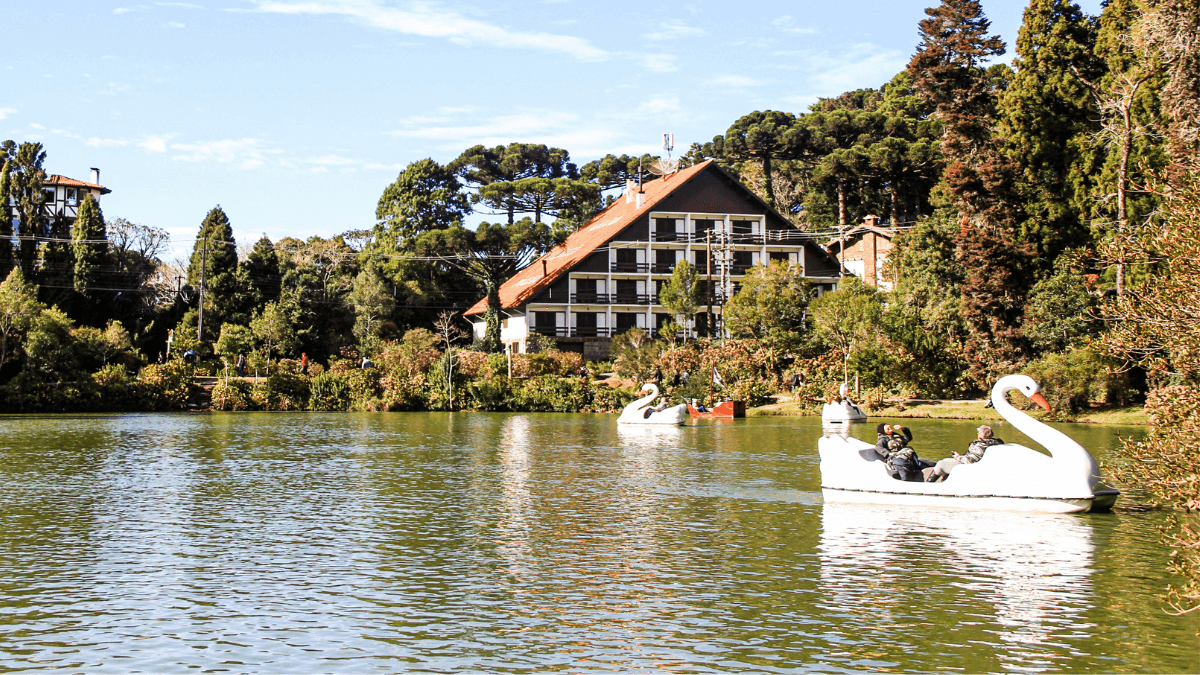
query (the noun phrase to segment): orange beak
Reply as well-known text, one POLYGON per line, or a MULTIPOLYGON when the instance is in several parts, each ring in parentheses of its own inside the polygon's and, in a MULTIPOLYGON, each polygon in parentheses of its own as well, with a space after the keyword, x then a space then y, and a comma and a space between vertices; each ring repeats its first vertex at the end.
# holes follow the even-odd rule
POLYGON ((1039 393, 1035 393, 1029 399, 1038 405, 1048 412, 1052 411, 1051 407, 1047 400, 1039 393))

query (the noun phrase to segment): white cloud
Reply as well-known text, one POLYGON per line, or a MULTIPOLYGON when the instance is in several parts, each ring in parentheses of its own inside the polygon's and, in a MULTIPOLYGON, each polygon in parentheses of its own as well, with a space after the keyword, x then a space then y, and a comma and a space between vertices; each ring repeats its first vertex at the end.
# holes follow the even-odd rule
POLYGON ((202 6, 194 4, 182 2, 156 2, 156 6, 191 9, 204 9, 202 6))
POLYGON ((195 143, 174 143, 169 146, 171 150, 185 153, 175 155, 172 159, 189 162, 214 161, 222 163, 234 164, 243 169, 257 168, 263 164, 267 154, 275 154, 281 151, 265 148, 261 140, 250 138, 228 139, 195 143))
POLYGON ((358 163, 354 159, 333 155, 323 155, 325 156, 315 157, 304 160, 307 163, 316 164, 324 166, 333 165, 348 165, 358 163))
POLYGON ((46 129, 43 125, 36 123, 30 123, 29 126, 35 129, 42 130, 46 129))
POLYGON ((797 102, 810 100, 816 96, 835 96, 843 92, 867 86, 874 87, 880 86, 905 67, 909 57, 899 50, 882 51, 875 44, 861 43, 844 48, 837 55, 826 52, 803 54, 795 56, 803 70, 811 74, 808 79, 808 91, 798 94, 797 102))
POLYGON ((715 77, 709 80, 709 85, 738 88, 743 88, 760 86, 766 83, 757 79, 742 75, 735 75, 730 74, 715 77))
POLYGON ((661 30, 656 32, 645 34, 641 37, 648 39, 655 40, 669 40, 684 37, 693 37, 705 35, 706 31, 698 28, 686 26, 680 23, 676 22, 674 23, 665 23, 661 24, 661 30))
POLYGON ((186 27, 184 24, 177 22, 169 22, 164 26, 171 28, 176 28, 181 29, 186 27))
POLYGON ((127 145, 127 141, 120 139, 104 139, 96 137, 92 137, 84 141, 87 146, 92 147, 119 147, 127 145))
POLYGON ((792 16, 784 15, 772 21, 772 25, 784 31, 801 34, 814 34, 817 32, 814 28, 798 26, 792 16))
POLYGON ((405 165, 401 163, 386 164, 374 162, 365 164, 364 168, 368 170, 376 170, 399 171, 404 169, 405 165))
POLYGON ((161 153, 167 151, 167 142, 177 134, 166 134, 168 135, 150 136, 146 137, 135 145, 150 152, 161 153))
POLYGON ((677 97, 660 96, 651 99, 639 106, 638 111, 650 114, 660 114, 677 112, 681 109, 679 101, 677 97))
POLYGON ((630 54, 628 57, 638 61, 642 67, 648 70, 656 72, 674 72, 678 70, 676 55, 663 53, 657 53, 655 54, 630 54))
POLYGON ((19 111, 13 108, 5 108, 0 108, 0 120, 4 120, 10 115, 19 111))
POLYGON ((582 61, 598 62, 610 59, 612 55, 581 38, 568 35, 518 32, 465 17, 455 12, 425 3, 414 3, 406 10, 383 6, 374 0, 310 0, 306 2, 291 2, 284 0, 257 0, 257 12, 297 15, 338 15, 352 17, 377 28, 407 34, 447 39, 458 44, 484 44, 498 47, 532 49, 566 54, 582 61))
POLYGON ((131 11, 129 8, 115 8, 113 11, 114 14, 122 14, 127 13, 131 11))
POLYGON ((628 117, 623 113, 614 114, 611 119, 584 120, 576 114, 551 110, 529 109, 511 114, 480 118, 473 115, 449 116, 436 119, 424 117, 409 118, 403 122, 403 128, 389 133, 394 136, 427 140, 450 152, 461 152, 462 148, 478 144, 490 146, 515 142, 539 142, 555 147, 569 148, 573 154, 580 157, 604 155, 627 143, 628 117))

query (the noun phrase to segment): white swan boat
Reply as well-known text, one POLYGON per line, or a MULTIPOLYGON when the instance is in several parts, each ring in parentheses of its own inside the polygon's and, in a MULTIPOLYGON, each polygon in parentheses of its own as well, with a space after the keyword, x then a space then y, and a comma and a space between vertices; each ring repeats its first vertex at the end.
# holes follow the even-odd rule
POLYGON ((1033 379, 1023 375, 1010 375, 1000 379, 991 390, 991 403, 1005 420, 1049 451, 1050 456, 1021 445, 1009 443, 989 447, 980 462, 957 466, 946 480, 938 483, 906 482, 893 479, 871 445, 841 433, 827 434, 818 441, 823 498, 827 502, 883 503, 1065 513, 1105 510, 1111 507, 1120 493, 1101 480, 1096 462, 1086 449, 1061 432, 1017 410, 1004 397, 1008 391, 1018 390, 1048 411, 1049 406, 1033 379))
POLYGON ((618 424, 659 425, 683 425, 689 417, 688 409, 686 404, 681 404, 658 411, 651 409, 651 404, 660 394, 659 388, 654 383, 647 383, 642 386, 641 391, 650 391, 649 395, 632 402, 624 408, 618 419, 618 424))
POLYGON ((845 423, 865 421, 868 417, 856 404, 847 397, 848 391, 848 383, 842 383, 839 389, 840 400, 828 402, 822 406, 822 423, 845 423))

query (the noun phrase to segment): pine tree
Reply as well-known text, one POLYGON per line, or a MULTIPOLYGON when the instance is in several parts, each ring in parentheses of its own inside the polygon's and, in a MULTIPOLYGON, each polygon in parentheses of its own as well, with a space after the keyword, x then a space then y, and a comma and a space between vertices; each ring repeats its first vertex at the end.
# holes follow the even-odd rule
POLYGON ((265 235, 257 241, 245 260, 241 264, 241 270, 244 277, 250 305, 249 313, 253 313, 265 303, 278 300, 281 292, 281 276, 279 260, 275 247, 271 240, 265 235))
POLYGON ((46 177, 42 168, 46 155, 40 143, 23 143, 14 150, 11 143, 6 143, 6 149, 11 155, 9 179, 10 193, 15 202, 14 211, 17 219, 18 257, 20 267, 26 279, 32 279, 36 273, 36 264, 39 241, 46 236, 48 225, 48 213, 43 203, 42 180, 46 177))
POLYGON ((1025 347, 1019 328, 1025 295, 1030 283, 1027 273, 1029 258, 1017 236, 1021 217, 1015 186, 1016 168, 1001 151, 993 132, 996 118, 997 93, 1007 85, 1007 66, 999 65, 984 69, 985 59, 1005 53, 1000 37, 987 35, 990 25, 977 0, 943 0, 941 6, 925 10, 929 18, 920 22, 921 45, 908 67, 917 94, 923 98, 943 125, 942 148, 947 164, 941 185, 961 225, 956 257, 968 274, 961 288, 963 316, 970 332, 965 348, 974 380, 981 387, 1022 362, 1025 347))
POLYGON ((1072 66, 1094 78, 1101 67, 1093 55, 1097 24, 1069 0, 1034 0, 1025 12, 1016 46, 1015 71, 1000 101, 1000 135, 1007 143, 1007 153, 1020 170, 1019 193, 1027 216, 1017 236, 1035 250, 1042 273, 1049 273, 1058 254, 1068 248, 1087 245, 1091 239, 1087 215, 1092 205, 1091 154, 1087 148, 1089 136, 1097 131, 1090 108, 1090 92, 1072 71, 1072 66))
POLYGON ((203 298, 205 313, 206 335, 210 328, 215 335, 226 317, 234 310, 239 295, 238 266, 236 243, 228 217, 219 205, 209 212, 201 225, 194 247, 188 270, 188 284, 200 290, 203 276, 203 298))
POLYGON ((13 246, 12 209, 10 205, 11 193, 10 165, 6 153, 0 156, 4 160, 2 173, 0 173, 0 277, 7 278, 9 272, 16 263, 13 246))
POLYGON ((71 221, 66 215, 60 213, 53 216, 45 236, 48 241, 39 249, 40 257, 37 279, 39 286, 39 297, 42 302, 50 306, 57 306, 75 320, 77 314, 74 287, 74 255, 71 240, 71 221))
POLYGON ((99 285, 101 273, 108 256, 107 230, 101 209, 93 195, 89 194, 79 207, 76 219, 71 229, 71 247, 74 259, 74 289, 92 300, 99 296, 89 288, 99 285))

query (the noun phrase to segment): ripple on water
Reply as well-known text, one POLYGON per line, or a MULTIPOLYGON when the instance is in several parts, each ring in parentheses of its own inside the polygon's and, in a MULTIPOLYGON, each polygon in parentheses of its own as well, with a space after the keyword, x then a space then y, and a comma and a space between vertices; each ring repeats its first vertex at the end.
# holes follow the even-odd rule
MULTIPOLYGON (((620 434, 609 416, 529 415, 281 415, 155 415, 3 418, 0 435, 4 475, 0 559, 0 660, 10 669, 67 672, 269 672, 522 671, 623 672, 638 670, 769 672, 956 669, 968 671, 1196 671, 1193 620, 1165 617, 1153 596, 1163 581, 1163 553, 1152 541, 1157 512, 1077 517, 820 505, 815 443, 820 427, 800 419, 620 434)), ((959 427, 929 423, 924 438, 954 437, 959 427)))

